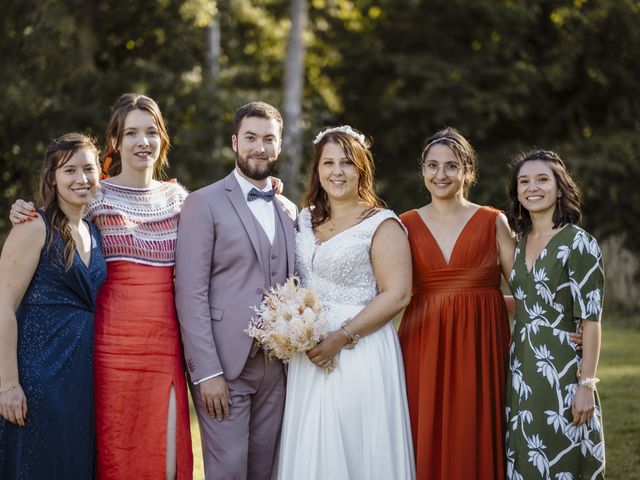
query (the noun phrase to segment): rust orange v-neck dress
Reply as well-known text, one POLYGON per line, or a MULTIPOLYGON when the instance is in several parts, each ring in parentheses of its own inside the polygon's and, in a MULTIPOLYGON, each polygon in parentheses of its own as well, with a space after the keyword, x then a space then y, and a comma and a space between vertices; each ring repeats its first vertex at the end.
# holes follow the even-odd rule
POLYGON ((448 265, 437 243, 416 209, 400 216, 408 230, 413 260, 413 297, 403 316, 399 331, 404 360, 410 414, 418 479, 452 479, 501 480, 505 476, 504 426, 505 385, 509 338, 509 326, 505 303, 500 288, 501 277, 496 240, 496 221, 499 211, 488 207, 480 207, 473 215, 459 234, 448 265))

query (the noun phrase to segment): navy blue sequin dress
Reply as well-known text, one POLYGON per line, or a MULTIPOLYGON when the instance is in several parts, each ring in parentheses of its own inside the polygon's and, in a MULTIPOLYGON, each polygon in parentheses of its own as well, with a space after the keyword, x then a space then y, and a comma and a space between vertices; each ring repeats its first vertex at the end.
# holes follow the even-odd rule
MULTIPOLYGON (((72 266, 66 273, 64 266, 64 243, 56 233, 49 253, 45 245, 41 252, 39 263, 31 282, 16 314, 18 327, 18 359, 19 379, 27 400, 26 427, 20 427, 0 418, 0 479, 48 479, 90 479, 94 477, 95 445, 92 362, 93 356, 94 317, 98 289, 106 278, 106 266, 101 250, 100 236, 96 227, 90 224, 92 243, 90 260, 88 268, 76 252, 72 266)), ((46 225, 48 235, 49 223, 43 212, 39 211, 46 225)))

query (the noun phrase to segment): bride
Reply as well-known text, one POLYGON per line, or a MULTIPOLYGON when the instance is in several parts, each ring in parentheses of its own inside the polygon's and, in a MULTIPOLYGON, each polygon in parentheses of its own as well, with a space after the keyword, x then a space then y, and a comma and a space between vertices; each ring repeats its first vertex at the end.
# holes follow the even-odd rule
POLYGON ((373 189, 373 158, 364 136, 347 125, 322 131, 316 138, 313 168, 305 200, 307 206, 298 217, 299 227, 296 243, 296 269, 304 287, 314 287, 327 312, 330 334, 315 348, 292 358, 288 371, 286 401, 280 448, 275 477, 279 479, 414 479, 415 473, 402 360, 397 336, 391 319, 408 304, 411 294, 411 262, 409 246, 404 230, 394 213, 383 208, 373 189))

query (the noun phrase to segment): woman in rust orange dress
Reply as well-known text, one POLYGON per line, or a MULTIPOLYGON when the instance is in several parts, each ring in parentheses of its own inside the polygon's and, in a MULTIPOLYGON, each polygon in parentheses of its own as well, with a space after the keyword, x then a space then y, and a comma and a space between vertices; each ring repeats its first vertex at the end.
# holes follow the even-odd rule
POLYGON ((474 479, 499 480, 504 478, 504 419, 506 364, 508 355, 509 327, 506 304, 500 289, 501 274, 508 278, 512 265, 514 242, 506 217, 497 210, 471 203, 464 196, 476 177, 476 154, 467 140, 456 129, 446 128, 427 139, 421 158, 424 181, 431 196, 431 203, 402 215, 401 219, 408 229, 413 261, 413 297, 403 316, 399 332, 403 352, 418 479, 474 479))

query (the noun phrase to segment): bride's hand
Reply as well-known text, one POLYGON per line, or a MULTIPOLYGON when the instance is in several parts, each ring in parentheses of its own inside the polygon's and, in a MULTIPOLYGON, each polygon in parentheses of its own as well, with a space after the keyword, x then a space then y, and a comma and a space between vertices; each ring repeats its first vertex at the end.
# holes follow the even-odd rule
POLYGON ((316 347, 306 352, 308 357, 312 363, 321 368, 328 368, 339 351, 348 344, 348 340, 341 330, 337 330, 329 333, 316 347))

